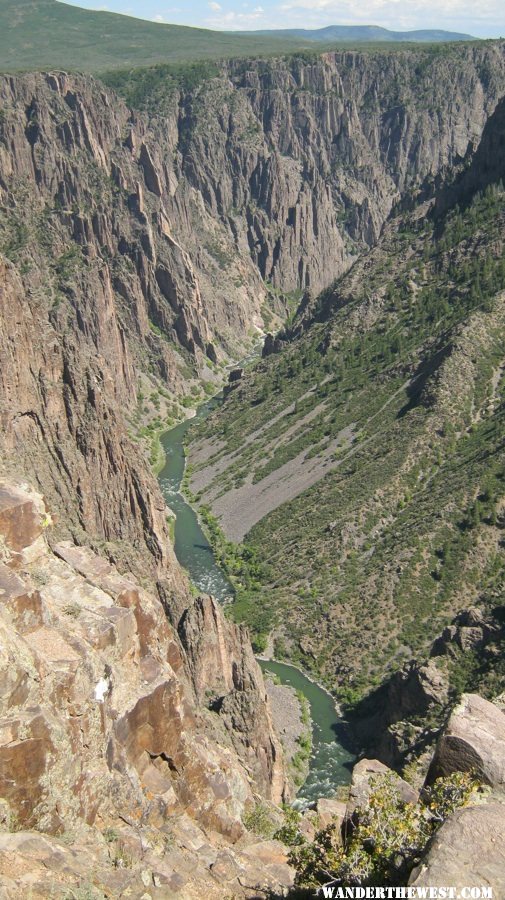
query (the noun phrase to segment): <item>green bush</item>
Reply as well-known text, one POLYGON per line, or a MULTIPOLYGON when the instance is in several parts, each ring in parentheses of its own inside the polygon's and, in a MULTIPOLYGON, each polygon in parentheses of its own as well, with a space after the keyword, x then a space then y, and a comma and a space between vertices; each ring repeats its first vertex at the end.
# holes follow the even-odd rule
POLYGON ((422 857, 431 837, 454 810, 466 804, 478 786, 468 773, 455 773, 445 778, 438 779, 423 803, 416 804, 403 802, 393 774, 381 775, 372 780, 372 790, 367 804, 356 811, 356 824, 342 844, 340 824, 335 821, 317 834, 313 842, 300 844, 291 851, 289 859, 297 871, 296 882, 299 887, 314 889, 323 884, 334 883, 339 886, 401 886, 407 884, 410 872, 422 857))
POLYGON ((287 846, 294 847, 298 847, 304 843, 304 839, 299 829, 299 825, 301 820, 301 814, 292 807, 286 806, 283 811, 285 819, 284 823, 273 835, 274 839, 279 840, 287 846))
POLYGON ((265 839, 271 839, 275 831, 275 823, 272 816, 271 811, 265 803, 258 801, 255 805, 244 813, 243 819, 243 823, 246 829, 265 839))

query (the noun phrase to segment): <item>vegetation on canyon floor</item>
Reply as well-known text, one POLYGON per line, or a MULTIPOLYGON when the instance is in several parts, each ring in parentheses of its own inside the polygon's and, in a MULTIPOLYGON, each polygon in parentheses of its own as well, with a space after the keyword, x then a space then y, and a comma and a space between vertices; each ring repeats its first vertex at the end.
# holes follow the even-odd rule
MULTIPOLYGON (((279 353, 258 365, 255 372, 199 430, 193 439, 219 439, 219 448, 202 468, 219 463, 219 481, 196 495, 217 554, 238 590, 231 614, 250 625, 258 649, 273 626, 277 650, 321 676, 348 702, 353 702, 414 653, 421 654, 462 604, 462 598, 491 608, 500 603, 504 478, 502 447, 505 428, 503 397, 505 264, 503 254, 503 187, 499 180, 435 222, 430 215, 404 214, 391 224, 378 248, 370 253, 363 280, 360 264, 313 308, 313 325, 279 353), (261 487, 269 476, 291 477, 312 459, 324 465, 313 486, 273 510, 250 530, 242 544, 227 541, 211 508, 246 485, 261 487)), ((457 675, 463 688, 472 682, 470 667, 457 675)))
MULTIPOLYGON (((433 759, 428 749, 457 697, 469 687, 495 699, 505 685, 503 569, 505 406, 505 222, 502 153, 503 133, 505 70, 503 43, 334 55, 302 51, 276 60, 208 61, 132 73, 143 47, 127 55, 120 31, 110 67, 121 57, 127 71, 107 77, 140 114, 94 79, 59 72, 2 79, 0 236, 1 525, 4 739, 1 751, 17 778, 3 778, 0 837, 13 899, 55 874, 64 897, 156 890, 219 898, 257 892, 287 895, 294 874, 274 836, 289 845, 300 886, 313 891, 328 875, 345 883, 404 883, 440 824, 471 799, 470 822, 491 810, 467 775, 453 775, 427 792, 430 774, 468 767, 467 745, 491 794, 503 798, 505 721, 499 705, 468 696, 452 714, 433 759), (309 836, 333 815, 354 826, 342 836, 338 824, 305 841, 294 810, 280 811, 289 784, 272 712, 247 636, 205 591, 190 588, 170 545, 175 529, 148 464, 158 468, 160 430, 182 417, 222 382, 228 361, 252 348, 261 317, 272 332, 286 318, 265 359, 237 379, 225 404, 193 435, 185 481, 237 596, 226 612, 252 629, 255 648, 299 663, 345 701, 360 737, 368 721, 378 759, 413 753, 399 796, 397 775, 372 780, 368 802, 361 802, 366 773, 386 770, 377 760, 360 760, 345 797, 316 799, 303 824, 309 836), (327 284, 353 264, 331 289, 299 296, 301 284, 327 284), (460 759, 454 760, 454 735, 463 735, 460 759), (406 660, 432 652, 425 667, 406 660), (465 150, 484 127, 481 147, 465 150), (416 795, 430 765, 420 804, 416 795)), ((44 0, 21 1, 6 31, 35 65, 32 46, 20 46, 25 22, 55 41, 54 13, 69 27, 85 14, 44 0)), ((307 709, 287 752, 299 782, 311 756, 307 709)), ((503 848, 503 804, 477 834, 493 865, 503 848)), ((332 791, 327 765, 314 790, 332 791)), ((0 27, 0 54, 17 49, 0 27)), ((332 718, 326 746, 341 734, 332 718)), ((79 58, 99 64, 89 44, 79 58)), ((117 20, 90 14, 87 24, 117 20)), ((40 59, 54 48, 40 39, 40 59)))

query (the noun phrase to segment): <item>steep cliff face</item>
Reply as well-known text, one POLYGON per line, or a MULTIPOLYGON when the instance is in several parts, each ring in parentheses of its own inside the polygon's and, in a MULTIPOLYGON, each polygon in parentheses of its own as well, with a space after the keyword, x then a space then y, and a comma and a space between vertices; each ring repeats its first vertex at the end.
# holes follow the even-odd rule
POLYGON ((231 63, 191 95, 180 95, 184 128, 182 171, 188 182, 196 188, 213 214, 221 218, 242 247, 247 247, 263 278, 284 291, 309 288, 319 292, 350 265, 358 252, 375 242, 395 202, 466 155, 478 142, 487 119, 505 88, 505 58, 501 43, 484 47, 456 48, 433 54, 420 50, 383 53, 339 52, 280 60, 231 63))
POLYGON ((151 574, 176 579, 178 587, 184 592, 184 579, 177 575, 166 524, 164 507, 155 482, 137 448, 129 439, 119 410, 128 404, 128 397, 135 389, 131 359, 112 307, 110 287, 105 283, 101 294, 96 295, 96 314, 80 333, 77 310, 67 312, 73 328, 57 320, 49 320, 40 297, 24 290, 18 274, 10 263, 0 262, 0 364, 1 469, 31 476, 51 501, 52 509, 58 510, 59 534, 72 533, 82 539, 108 541, 110 554, 123 563, 146 565, 151 574), (87 330, 94 332, 94 339, 87 339, 87 330))
POLYGON ((503 121, 500 103, 461 182, 468 202, 438 215, 434 199, 422 200, 390 217, 376 246, 318 300, 294 337, 243 377, 220 408, 192 433, 190 489, 215 513, 227 538, 237 543, 243 540, 242 559, 251 559, 256 591, 239 593, 236 613, 256 630, 260 644, 272 630, 280 651, 326 678, 351 703, 413 655, 423 656, 436 636, 463 607, 500 603, 495 583, 503 526, 503 409, 504 372, 503 157, 499 153, 487 170, 480 167, 502 143, 503 121), (483 193, 476 193, 471 179, 480 170, 483 193))
POLYGON ((279 292, 325 287, 348 266, 362 248, 375 241, 394 202, 462 157, 477 141, 505 85, 504 47, 499 42, 485 46, 378 54, 342 53, 271 61, 233 62, 214 67, 190 85, 163 75, 161 97, 152 88, 146 113, 133 112, 105 86, 88 78, 58 74, 3 77, 0 83, 0 246, 7 260, 1 271, 2 446, 5 465, 35 480, 76 536, 80 528, 94 538, 118 544, 112 551, 119 562, 122 540, 164 572, 169 564, 163 502, 127 432, 136 437, 145 412, 145 393, 152 399, 149 415, 159 424, 198 380, 218 383, 216 362, 243 351, 268 322, 264 280, 271 282, 270 305, 283 315, 279 292))
MULTIPOLYGON (((127 887, 137 897, 147 885, 164 888, 154 896, 193 896, 192 888, 207 886, 211 896, 222 896, 223 882, 229 881, 233 896, 243 896, 239 875, 250 884, 289 883, 291 877, 281 848, 265 848, 273 864, 258 872, 254 837, 248 836, 242 823, 245 811, 254 806, 256 795, 279 802, 283 791, 282 753, 271 727, 262 676, 241 631, 223 619, 220 609, 212 605, 212 620, 223 641, 219 660, 206 658, 206 647, 181 646, 177 633, 168 623, 160 602, 130 575, 122 576, 106 561, 68 541, 49 549, 46 537, 53 527, 41 497, 23 485, 1 482, 0 487, 0 625, 1 639, 0 830, 19 832, 9 849, 4 843, 1 862, 2 886, 13 890, 34 882, 34 897, 45 897, 52 878, 55 891, 84 884, 84 871, 70 854, 65 862, 60 845, 47 836, 66 834, 67 847, 82 845, 91 862, 85 883, 119 897, 127 887), (223 703, 243 710, 239 731, 223 710, 208 707, 208 698, 198 689, 207 679, 212 661, 214 684, 222 671, 223 703), (42 854, 48 874, 39 882, 36 872, 42 854), (5 856, 20 851, 20 858, 9 867, 5 856), (28 833, 34 829, 46 835, 44 840, 28 833), (231 681, 229 672, 241 673, 231 681)), ((197 601, 195 618, 211 601, 197 601)))
MULTIPOLYGON (((282 313, 281 292, 323 288, 366 246, 375 242, 394 203, 464 157, 477 141, 505 86, 503 46, 499 43, 440 53, 328 54, 307 60, 223 64, 193 87, 169 80, 165 95, 145 113, 133 112, 109 90, 87 78, 60 74, 0 79, 0 476, 6 480, 0 492, 5 742, 1 746, 8 822, 49 832, 126 821, 125 843, 136 848, 136 864, 120 885, 137 893, 146 873, 174 890, 191 882, 227 884, 237 895, 289 883, 282 856, 270 847, 273 870, 265 873, 243 832, 242 815, 257 793, 278 802, 283 794, 282 753, 272 729, 263 682, 244 631, 227 624, 211 598, 192 600, 170 545, 163 500, 135 439, 140 387, 161 388, 172 398, 187 395, 198 379, 217 385, 219 364, 248 348, 265 324, 266 280, 270 281, 270 301, 282 313), (144 835, 134 836, 137 818, 147 828, 173 827, 181 855, 170 871, 145 855, 144 835), (47 499, 48 516, 41 501, 10 482, 29 479, 47 499), (125 575, 75 543, 100 547, 125 575), (152 585, 157 578, 166 609, 140 584, 152 585), (229 843, 246 840, 245 857, 230 856, 229 843), (201 854, 194 873, 188 843, 201 854)), ((398 423, 411 396, 399 392, 406 376, 415 384, 416 353, 400 372, 380 373, 361 428, 389 409, 388 379, 394 382, 398 423)), ((358 525, 336 530, 333 510, 325 507, 328 560, 352 565, 364 545, 358 525)), ((390 501, 379 498, 371 539, 386 542, 399 492, 393 477, 390 501)), ((346 408, 346 422, 335 419, 335 454, 350 448, 356 437, 356 417, 346 408)), ((503 298, 486 322, 477 315, 473 326, 484 346, 503 325, 503 298)), ((319 613, 344 642, 355 621, 334 619, 325 607, 302 629, 315 632, 319 613)), ((342 327, 355 360, 352 317, 334 322, 334 362, 342 327)), ((47 870, 66 858, 59 844, 37 848, 47 870)), ((303 411, 321 430, 325 392, 303 411)), ((363 297, 355 316, 367 318, 365 332, 377 320, 363 297)), ((105 872, 109 851, 91 841, 105 872)), ((26 884, 9 870, 11 896, 26 884)), ((329 584, 315 581, 305 586, 325 597, 329 584)), ((23 837, 15 836, 8 851, 23 854, 23 837)), ((290 411, 295 394, 279 405, 279 419, 290 411)), ((494 411, 483 402, 474 408, 483 420, 494 411)), ((500 537, 495 521, 488 555, 500 537)), ((496 397, 501 371, 490 379, 496 397)), ((101 882, 114 893, 109 871, 101 882)), ((390 441, 401 428, 390 422, 390 441)), ((314 561, 314 544, 303 549, 314 561)), ((454 358, 467 357, 464 343, 454 358)), ((274 538, 287 546, 279 528, 274 538)))
MULTIPOLYGON (((239 354, 255 330, 264 326, 265 280, 278 291, 321 290, 346 269, 360 251, 375 242, 394 202, 460 159, 474 146, 505 87, 505 63, 502 43, 483 46, 374 53, 343 52, 269 61, 236 61, 212 67, 188 84, 167 74, 147 95, 145 113, 133 112, 101 84, 76 76, 57 75, 4 78, 1 84, 0 160, 4 231, 2 243, 10 258, 23 264, 25 280, 31 283, 23 249, 28 239, 37 269, 45 263, 44 282, 54 304, 101 290, 100 281, 109 281, 116 311, 141 360, 180 394, 183 390, 185 365, 175 350, 182 347, 199 364, 200 374, 209 374, 203 363, 206 353, 214 360, 217 347, 239 354)), ((111 82, 125 89, 124 81, 111 75, 111 82)), ((138 92, 125 90, 137 103, 138 92)))
MULTIPOLYGON (((126 432, 134 430, 141 371, 153 390, 161 384, 175 394, 185 393, 197 371, 188 367, 188 359, 203 361, 206 352, 215 358, 190 257, 172 237, 168 218, 159 197, 162 174, 155 170, 143 139, 142 122, 136 131, 125 105, 111 102, 103 90, 85 79, 68 80, 65 76, 30 77, 2 80, 1 162, 2 246, 11 261, 4 261, 0 270, 2 466, 34 479, 59 513, 60 526, 78 537, 109 542, 108 550, 117 560, 146 565, 151 574, 164 575, 174 571, 163 500, 143 457, 126 432)), ((184 580, 179 574, 177 586, 183 590, 184 580)))
MULTIPOLYGON (((1 134, 2 245, 10 258, 23 264, 23 273, 28 286, 37 278, 55 306, 81 305, 81 318, 92 333, 93 308, 85 310, 85 303, 97 294, 96 307, 100 307, 100 294, 107 290, 114 302, 114 310, 145 368, 152 368, 176 391, 184 386, 183 362, 176 349, 186 351, 202 365, 206 353, 214 360, 209 323, 219 322, 222 327, 217 339, 220 345, 234 341, 234 348, 240 348, 257 305, 254 292, 258 285, 249 271, 245 289, 235 289, 232 300, 223 294, 203 297, 198 274, 205 278, 206 264, 200 261, 198 272, 180 237, 191 230, 191 211, 198 198, 179 186, 174 158, 178 151, 177 121, 168 116, 160 127, 132 114, 123 102, 90 79, 60 75, 3 78, 0 86, 1 134)), ((204 210, 196 212, 204 225, 216 231, 204 210)), ((240 274, 232 264, 230 278, 238 279, 240 274)), ((208 266, 218 268, 211 257, 208 266)))
POLYGON ((488 120, 484 129, 480 143, 470 163, 446 189, 441 191, 437 194, 435 206, 435 213, 438 218, 451 207, 457 203, 463 207, 467 206, 478 191, 484 191, 489 185, 504 179, 505 169, 503 161, 505 145, 505 99, 501 98, 495 110, 488 120))
POLYGON ((265 702, 265 688, 261 671, 254 657, 248 632, 244 627, 232 626, 223 616, 215 600, 209 597, 202 597, 185 611, 179 625, 179 634, 190 661, 191 677, 195 692, 200 702, 207 701, 221 716, 226 723, 237 751, 248 763, 265 792, 279 804, 286 796, 284 773, 282 767, 282 748, 272 726, 269 707, 265 702))
MULTIPOLYGON (((140 356, 147 372, 156 365, 158 374, 177 389, 182 359, 149 329, 148 308, 153 272, 147 269, 150 224, 139 208, 140 222, 125 212, 132 198, 116 182, 122 178, 109 153, 129 117, 126 108, 112 106, 102 91, 82 80, 79 86, 88 92, 86 106, 76 84, 72 88, 64 76, 2 80, 1 164, 2 244, 11 261, 3 260, 0 271, 2 467, 34 479, 59 514, 61 529, 84 538, 109 542, 109 552, 122 563, 127 554, 130 565, 146 565, 150 574, 166 575, 174 571, 163 502, 143 457, 129 438, 124 414, 136 410, 140 356), (118 245, 129 243, 137 257, 137 264, 123 256, 124 267, 110 262, 118 245)), ((174 278, 191 282, 180 249, 172 250, 168 237, 165 242, 174 278)), ((187 339, 198 333, 198 307, 186 304, 187 339)), ((140 180, 129 183, 140 204, 142 190, 140 180)), ((177 575, 182 590, 185 581, 177 575)))
MULTIPOLYGON (((172 397, 186 395, 199 375, 216 383, 215 360, 224 356, 231 333, 237 348, 246 335, 250 323, 238 302, 214 347, 199 283, 190 256, 172 233, 172 167, 160 163, 145 121, 133 118, 125 105, 85 78, 52 75, 2 80, 1 168, 0 361, 0 477, 7 478, 1 493, 2 609, 6 651, 3 717, 7 730, 2 752, 3 795, 7 801, 4 825, 53 833, 90 827, 88 868, 100 871, 100 885, 118 896, 125 886, 139 896, 143 891, 145 840, 157 846, 175 840, 171 863, 154 859, 147 865, 161 897, 178 890, 190 897, 193 883, 204 884, 221 896, 225 880, 240 897, 239 876, 249 882, 277 884, 275 872, 259 872, 254 856, 233 855, 226 848, 238 839, 250 843, 242 824, 243 813, 261 796, 278 803, 284 791, 282 752, 272 728, 263 681, 245 636, 213 609, 216 625, 226 642, 221 671, 240 673, 223 693, 223 711, 211 709, 195 688, 206 665, 205 650, 182 647, 174 624, 193 602, 171 546, 164 502, 136 437, 139 389, 159 387, 172 397), (111 857, 100 831, 124 821, 117 852, 134 860, 128 877, 111 878, 111 857), (11 485, 29 479, 44 496, 51 514, 45 512, 42 501, 11 485), (127 575, 120 576, 110 563, 74 545, 74 541, 102 550, 127 575), (154 594, 157 581, 164 608, 154 594)), ((38 849, 57 884, 81 884, 73 856, 61 874, 62 847, 47 840, 38 849)), ((4 878, 15 892, 33 877, 33 853, 28 849, 4 878)), ((284 880, 291 877, 276 849, 271 854, 284 880)), ((43 877, 35 896, 48 896, 43 877)))

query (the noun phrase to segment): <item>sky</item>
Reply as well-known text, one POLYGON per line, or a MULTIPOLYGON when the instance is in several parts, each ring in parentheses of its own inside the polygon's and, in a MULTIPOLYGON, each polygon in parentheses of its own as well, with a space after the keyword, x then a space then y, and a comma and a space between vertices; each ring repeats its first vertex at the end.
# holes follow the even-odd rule
POLYGON ((410 30, 418 28, 438 28, 472 34, 477 37, 494 37, 505 36, 505 0, 246 0, 157 0, 70 0, 73 5, 97 10, 101 9, 136 16, 158 22, 180 24, 224 30, 252 30, 274 28, 318 28, 333 24, 345 24, 379 25, 395 30, 410 30))

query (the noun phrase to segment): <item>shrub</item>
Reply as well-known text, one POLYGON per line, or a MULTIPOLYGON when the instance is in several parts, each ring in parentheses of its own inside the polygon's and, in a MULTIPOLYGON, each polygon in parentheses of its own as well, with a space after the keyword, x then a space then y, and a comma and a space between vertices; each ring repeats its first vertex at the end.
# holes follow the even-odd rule
POLYGON ((478 785, 468 773, 455 773, 445 778, 438 779, 422 804, 403 803, 393 775, 378 776, 372 780, 372 789, 367 805, 356 810, 356 825, 342 844, 339 824, 335 822, 316 834, 314 841, 295 848, 290 852, 290 862, 297 870, 296 882, 299 887, 314 889, 323 884, 334 884, 338 886, 397 886, 406 885, 411 871, 420 860, 431 837, 450 814, 456 809, 466 804, 478 785))
POLYGON ((271 811, 267 805, 260 801, 244 813, 243 819, 243 823, 246 829, 263 838, 268 839, 272 838, 275 830, 275 824, 272 818, 271 811))
POLYGON ((301 818, 301 814, 292 807, 286 806, 283 811, 285 819, 284 823, 273 835, 274 839, 282 841, 287 846, 294 847, 298 847, 303 844, 305 840, 300 831, 299 826, 301 818))

